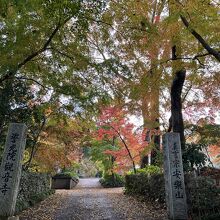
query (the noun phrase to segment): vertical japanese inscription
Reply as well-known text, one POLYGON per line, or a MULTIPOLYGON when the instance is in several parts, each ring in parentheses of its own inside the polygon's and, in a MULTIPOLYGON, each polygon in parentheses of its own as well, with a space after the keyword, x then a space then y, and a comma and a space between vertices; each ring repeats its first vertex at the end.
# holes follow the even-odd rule
POLYGON ((178 143, 174 140, 171 150, 171 155, 173 168, 174 170, 172 174, 173 178, 174 178, 173 185, 174 192, 176 200, 177 199, 183 199, 184 195, 183 188, 183 184, 184 184, 182 180, 183 178, 182 174, 183 175, 180 165, 180 159, 181 161, 180 154, 180 149, 178 149, 177 144, 178 143))
POLYGON ((5 147, 2 161, 0 169, 0 216, 10 216, 14 214, 15 205, 18 192, 21 173, 21 164, 25 145, 26 135, 26 128, 25 124, 15 123, 10 124, 5 147))
POLYGON ((174 220, 179 219, 183 220, 187 219, 187 210, 185 190, 184 180, 183 167, 182 162, 181 147, 179 135, 178 133, 168 133, 163 136, 163 141, 164 163, 164 172, 166 188, 166 199, 168 210, 168 215, 170 219, 174 220))
POLYGON ((1 178, 3 179, 2 184, 0 188, 0 193, 1 193, 5 196, 8 190, 10 190, 9 185, 8 187, 9 182, 12 177, 11 173, 14 171, 14 164, 16 157, 17 151, 16 146, 16 142, 19 138, 19 134, 17 133, 12 133, 10 137, 9 136, 10 140, 11 144, 10 144, 6 157, 6 161, 3 167, 3 174, 1 174, 1 178))

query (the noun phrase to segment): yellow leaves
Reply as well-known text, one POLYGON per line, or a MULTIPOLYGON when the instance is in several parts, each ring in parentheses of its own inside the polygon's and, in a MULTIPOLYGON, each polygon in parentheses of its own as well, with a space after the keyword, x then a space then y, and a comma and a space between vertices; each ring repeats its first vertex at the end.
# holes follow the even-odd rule
POLYGON ((52 111, 51 107, 47 107, 49 108, 45 109, 44 113, 47 118, 52 112, 52 111))
POLYGON ((44 170, 51 171, 49 172, 54 171, 58 168, 62 168, 71 164, 71 160, 70 162, 66 157, 64 149, 61 147, 57 147, 56 145, 52 145, 52 143, 48 142, 42 142, 42 144, 38 149, 36 154, 34 158, 35 162, 37 162, 38 166, 44 168, 44 170))
POLYGON ((34 163, 38 165, 42 170, 49 172, 54 172, 57 168, 61 168, 71 166, 72 162, 77 162, 81 157, 82 152, 80 147, 84 137, 88 131, 88 128, 85 132, 84 130, 86 126, 83 122, 76 118, 75 119, 68 117, 64 118, 58 117, 52 114, 53 111, 51 107, 45 108, 45 114, 51 114, 47 124, 47 126, 41 134, 37 147, 37 152, 34 158, 34 163))
POLYGON ((29 160, 30 156, 30 154, 28 150, 25 150, 23 155, 23 159, 22 163, 24 164, 29 160))

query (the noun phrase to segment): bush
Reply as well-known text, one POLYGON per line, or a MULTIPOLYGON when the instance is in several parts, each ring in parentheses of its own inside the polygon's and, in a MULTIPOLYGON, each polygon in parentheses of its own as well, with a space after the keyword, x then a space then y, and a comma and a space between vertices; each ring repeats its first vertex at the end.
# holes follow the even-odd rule
POLYGON ((162 172, 161 173, 161 168, 157 166, 152 165, 148 165, 144 168, 140 169, 137 170, 137 173, 143 173, 152 175, 157 174, 161 174, 162 172))
POLYGON ((105 188, 119 187, 123 187, 124 185, 124 181, 125 183, 124 177, 118 174, 115 174, 111 175, 105 175, 104 178, 100 179, 100 181, 101 185, 105 188))
POLYGON ((183 152, 182 159, 183 157, 183 167, 184 171, 191 171, 195 168, 193 167, 202 167, 207 163, 208 159, 207 155, 204 153, 203 152, 204 147, 206 147, 206 146, 201 144, 197 144, 191 143, 192 144, 187 144, 185 145, 185 149, 183 152))
MULTIPOLYGON (((137 169, 136 172, 136 174, 142 173, 145 174, 153 175, 154 174, 161 174, 162 172, 160 167, 153 165, 149 165, 145 166, 145 167, 141 169, 137 169)), ((131 171, 130 171, 127 173, 128 175, 135 174, 133 170, 131 171)))
POLYGON ((69 171, 65 171, 61 173, 57 173, 54 177, 63 177, 64 178, 65 177, 70 178, 74 178, 78 179, 78 175, 74 172, 69 171))
POLYGON ((220 189, 215 186, 212 179, 205 177, 197 177, 196 179, 190 176, 185 176, 186 188, 187 198, 188 202, 189 210, 193 215, 197 215, 199 214, 204 217, 202 219, 206 220, 210 219, 220 219, 220 215, 216 213, 220 211, 220 189))
MULTIPOLYGON (((187 175, 185 177, 187 199, 188 207, 190 212, 194 220, 200 215, 202 216, 201 220, 215 220, 220 219, 219 213, 220 209, 220 189, 214 185, 212 180, 206 177, 200 177, 194 178, 187 175)), ((160 203, 165 203, 165 183, 164 179, 163 174, 157 174, 151 175, 143 173, 136 174, 125 175, 125 192, 131 195, 140 196, 145 200, 152 201, 150 202, 157 201, 160 203)))
POLYGON ((150 176, 148 174, 142 173, 137 173, 139 174, 135 174, 127 175, 125 177, 125 193, 127 193, 133 195, 140 195, 142 196, 149 201, 158 201, 162 203, 166 202, 165 201, 165 193, 164 178, 162 174, 154 174, 150 176))

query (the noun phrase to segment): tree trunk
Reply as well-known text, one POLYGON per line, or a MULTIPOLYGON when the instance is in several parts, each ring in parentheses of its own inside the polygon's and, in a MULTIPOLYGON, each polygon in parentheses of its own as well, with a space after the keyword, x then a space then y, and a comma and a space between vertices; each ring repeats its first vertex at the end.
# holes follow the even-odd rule
MULTIPOLYGON (((153 138, 154 145, 154 149, 152 149, 151 154, 151 164, 154 165, 158 165, 158 155, 157 157, 159 150, 160 152, 160 136, 158 135, 154 135, 153 138)), ((160 130, 159 125, 159 119, 156 119, 156 121, 158 124, 158 126, 154 129, 156 130, 160 130)))
POLYGON ((169 130, 171 130, 171 127, 173 132, 177 132, 180 134, 181 146, 183 151, 185 148, 185 147, 184 126, 182 114, 182 103, 181 98, 182 90, 186 75, 186 70, 184 69, 180 70, 175 73, 175 77, 172 84, 171 89, 171 118, 170 122, 171 122, 169 130))

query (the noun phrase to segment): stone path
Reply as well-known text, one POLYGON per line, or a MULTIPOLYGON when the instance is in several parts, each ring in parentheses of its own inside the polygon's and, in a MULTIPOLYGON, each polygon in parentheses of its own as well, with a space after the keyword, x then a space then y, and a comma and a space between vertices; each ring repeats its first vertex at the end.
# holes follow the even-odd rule
POLYGON ((146 204, 139 202, 133 198, 123 194, 123 188, 113 188, 105 189, 101 187, 99 183, 99 179, 95 178, 91 178, 87 179, 81 179, 77 187, 72 190, 57 190, 55 195, 52 196, 39 204, 39 205, 29 209, 22 212, 20 216, 20 220, 166 220, 165 210, 155 207, 150 204, 146 204))

